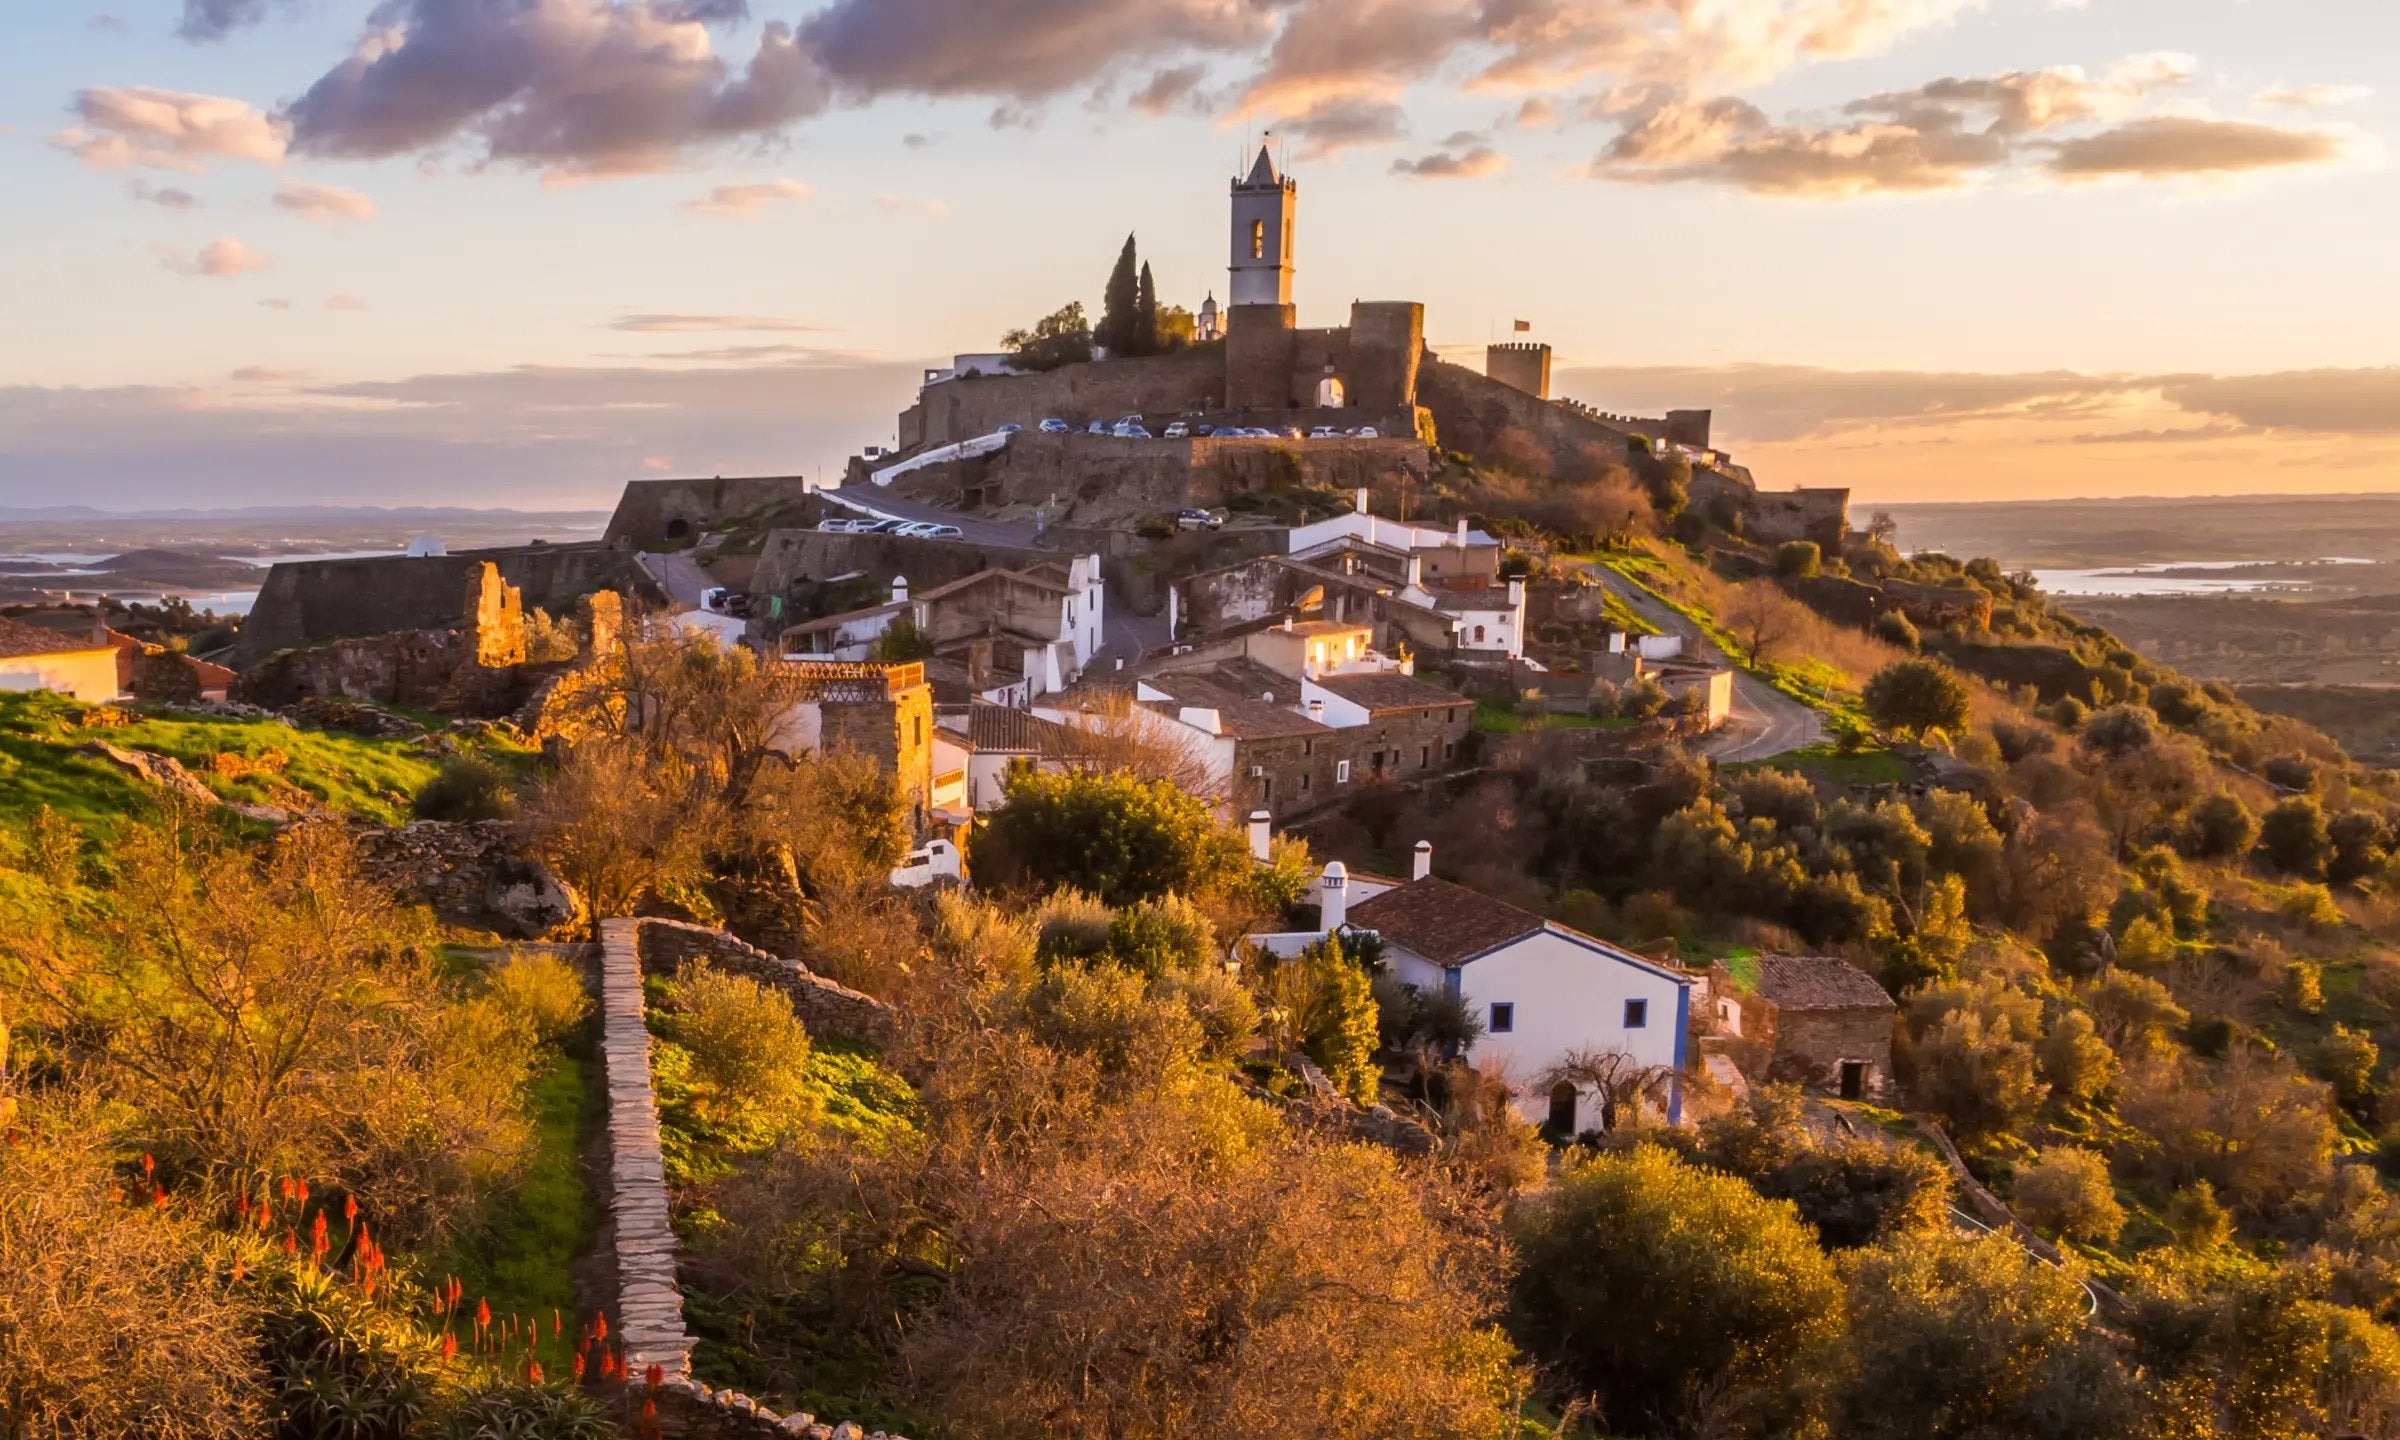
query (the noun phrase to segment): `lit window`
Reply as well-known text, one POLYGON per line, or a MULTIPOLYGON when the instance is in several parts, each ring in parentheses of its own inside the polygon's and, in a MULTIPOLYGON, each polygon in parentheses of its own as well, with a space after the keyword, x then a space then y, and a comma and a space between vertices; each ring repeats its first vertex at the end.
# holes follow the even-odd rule
POLYGON ((1487 1029, 1490 1034, 1504 1034, 1513 1032, 1514 1006, 1511 1002, 1496 1002, 1490 1006, 1490 1020, 1487 1029))
POLYGON ((1251 229, 1251 258, 1256 259, 1263 259, 1265 252, 1265 229, 1263 220, 1254 220, 1251 229))
POLYGON ((1647 999, 1630 999, 1624 1002, 1624 1017, 1623 1028, 1630 1029, 1646 1028, 1647 1019, 1647 999))

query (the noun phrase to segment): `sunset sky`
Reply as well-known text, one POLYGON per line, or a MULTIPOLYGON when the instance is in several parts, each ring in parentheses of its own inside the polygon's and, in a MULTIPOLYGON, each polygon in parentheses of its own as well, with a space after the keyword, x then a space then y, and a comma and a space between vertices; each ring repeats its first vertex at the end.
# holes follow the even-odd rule
POLYGON ((1422 300, 1434 349, 1470 364, 1519 317, 1556 348, 1560 390, 1614 411, 1713 405, 1719 437, 1769 485, 1849 484, 1868 501, 2400 489, 2400 184, 2391 165, 2400 8, 2393 0, 365 0, 20 0, 0 8, 0 506, 326 503, 602 504, 640 475, 815 472, 888 433, 921 368, 1099 289, 1126 231, 1136 232, 1167 300, 1224 291, 1227 179, 1266 128, 1300 182, 1297 294, 1303 324, 1338 324, 1353 298, 1422 300))

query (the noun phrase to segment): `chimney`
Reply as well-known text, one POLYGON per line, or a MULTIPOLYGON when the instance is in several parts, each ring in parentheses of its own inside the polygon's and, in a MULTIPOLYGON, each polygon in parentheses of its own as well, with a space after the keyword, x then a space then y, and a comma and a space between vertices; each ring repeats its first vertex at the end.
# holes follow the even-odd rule
POLYGON ((1463 550, 1467 544, 1467 519, 1462 516, 1456 521, 1455 538, 1455 545, 1463 550))
POLYGON ((1306 707, 1308 718, 1314 721, 1322 722, 1324 717, 1325 705, 1322 699, 1310 699, 1306 707))
POLYGON ((1520 607, 1524 604, 1525 590, 1525 582, 1520 578, 1512 578, 1507 585, 1508 604, 1513 608, 1520 607))
POLYGON ((1611 631, 1608 638, 1608 653, 1615 655, 1623 655, 1626 651, 1628 636, 1627 632, 1619 631, 1611 631))
POLYGON ((1252 811, 1248 818, 1247 829, 1249 850, 1255 862, 1266 863, 1271 857, 1271 815, 1263 809, 1252 811))
POLYGON ((1423 880, 1431 877, 1433 847, 1429 841, 1421 840, 1414 846, 1412 872, 1411 880, 1423 880))
POLYGON ((905 576, 895 576, 892 582, 891 597, 892 603, 896 604, 905 602, 909 597, 909 589, 908 582, 905 576))
POLYGON ((1294 627, 1294 619, 1288 612, 1283 618, 1281 627, 1284 632, 1289 633, 1293 631, 1294 627))
POLYGON ((1369 489, 1363 486, 1357 488, 1355 492, 1355 508, 1358 513, 1364 514, 1369 512, 1369 489))
POLYGON ((1420 555, 1412 552, 1407 560, 1406 586, 1411 589, 1422 589, 1422 560, 1420 555))
POLYGON ((1332 933, 1341 929, 1347 920, 1347 873, 1344 864, 1338 860, 1330 862, 1325 866, 1320 883, 1320 929, 1326 933, 1332 933))

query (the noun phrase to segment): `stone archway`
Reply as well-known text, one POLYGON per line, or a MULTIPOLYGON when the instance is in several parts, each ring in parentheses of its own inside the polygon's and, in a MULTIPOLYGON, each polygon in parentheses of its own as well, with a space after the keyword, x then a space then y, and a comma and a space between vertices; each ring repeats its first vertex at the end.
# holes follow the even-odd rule
POLYGON ((1319 382, 1316 388, 1314 403, 1318 409, 1336 409, 1346 407, 1346 388, 1338 376, 1327 374, 1319 382))

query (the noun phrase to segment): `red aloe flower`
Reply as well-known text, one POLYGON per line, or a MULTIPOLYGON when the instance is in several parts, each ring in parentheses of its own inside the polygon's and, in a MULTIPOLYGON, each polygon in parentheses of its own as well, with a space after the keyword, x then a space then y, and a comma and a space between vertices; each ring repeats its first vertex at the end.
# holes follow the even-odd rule
POLYGON ((262 1235, 271 1233, 271 1204, 263 1194, 255 1210, 259 1230, 262 1235))
POLYGON ((358 1213, 358 1206, 354 1196, 345 1195, 344 1214, 346 1222, 355 1225, 358 1213))
POLYGON ((478 1329, 482 1329, 489 1326, 491 1319, 491 1313, 486 1299, 480 1296, 475 1313, 475 1322, 478 1329))
POLYGON ((141 1158, 141 1165, 146 1177, 152 1175, 155 1170, 155 1161, 152 1154, 145 1152, 141 1158))
POLYGON ((605 1316, 605 1311, 596 1313, 594 1324, 594 1331, 596 1338, 606 1341, 609 1331, 608 1323, 605 1316))
POLYGON ((246 1191, 237 1196, 235 1207, 236 1214, 239 1221, 247 1223, 250 1213, 250 1202, 246 1191))
POLYGON ((287 1230, 282 1242, 282 1249, 287 1255, 297 1253, 297 1237, 295 1231, 287 1230))
POLYGON ((544 1382, 544 1371, 538 1361, 529 1361, 527 1368, 527 1378, 529 1383, 538 1385, 544 1382))
POLYGON ((584 1355, 579 1352, 572 1357, 572 1376, 575 1381, 580 1382, 584 1379, 587 1367, 584 1355))
POLYGON ((162 1187, 154 1185, 153 1199, 154 1207, 160 1210, 167 1208, 168 1202, 167 1194, 162 1187))
POLYGON ((307 1182, 303 1179, 295 1182, 295 1198, 297 1202, 305 1206, 309 1200, 310 1192, 307 1182))
POLYGON ((645 1384, 648 1389, 654 1391, 660 1388, 663 1383, 664 1373, 662 1364, 653 1362, 645 1370, 645 1384))
POLYGON ((285 1176, 280 1178, 279 1185, 279 1192, 282 1198, 288 1200, 295 1197, 295 1183, 291 1177, 285 1176))
POLYGON ((441 1350, 442 1358, 446 1361, 455 1359, 457 1352, 457 1342, 454 1334, 444 1333, 441 1350))
POLYGON ((372 1300, 376 1287, 376 1278, 370 1273, 361 1283, 362 1294, 366 1298, 372 1300))

